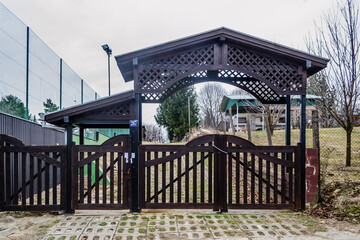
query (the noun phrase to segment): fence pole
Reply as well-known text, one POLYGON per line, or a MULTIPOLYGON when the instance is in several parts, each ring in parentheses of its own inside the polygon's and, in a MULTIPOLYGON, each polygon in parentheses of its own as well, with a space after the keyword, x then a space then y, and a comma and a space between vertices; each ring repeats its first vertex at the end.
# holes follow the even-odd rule
POLYGON ((27 27, 27 38, 26 55, 26 119, 29 120, 29 27, 27 27))
POLYGON ((318 112, 317 110, 313 110, 312 113, 312 123, 313 141, 313 148, 317 148, 318 150, 318 162, 317 160, 319 174, 318 175, 318 199, 319 201, 321 197, 320 193, 321 183, 321 174, 320 167, 321 169, 320 160, 320 151, 319 132, 319 121, 318 112))
POLYGON ((305 210, 306 206, 306 201, 305 197, 306 191, 306 187, 305 178, 306 178, 305 174, 306 154, 306 95, 301 95, 301 101, 300 122, 300 133, 301 153, 301 210, 305 210))
POLYGON ((66 185, 67 189, 66 193, 67 197, 66 202, 66 213, 74 213, 74 210, 72 204, 72 157, 72 123, 68 122, 67 123, 66 127, 67 141, 67 172, 66 185))

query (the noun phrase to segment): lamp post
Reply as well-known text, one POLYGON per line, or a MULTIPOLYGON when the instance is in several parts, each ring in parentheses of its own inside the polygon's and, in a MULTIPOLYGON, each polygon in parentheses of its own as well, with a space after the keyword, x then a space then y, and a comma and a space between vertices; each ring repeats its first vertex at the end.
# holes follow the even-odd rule
POLYGON ((108 78, 109 92, 109 96, 111 95, 110 90, 110 55, 112 54, 112 50, 109 48, 108 44, 103 44, 105 45, 102 45, 103 50, 107 53, 108 57, 108 78))

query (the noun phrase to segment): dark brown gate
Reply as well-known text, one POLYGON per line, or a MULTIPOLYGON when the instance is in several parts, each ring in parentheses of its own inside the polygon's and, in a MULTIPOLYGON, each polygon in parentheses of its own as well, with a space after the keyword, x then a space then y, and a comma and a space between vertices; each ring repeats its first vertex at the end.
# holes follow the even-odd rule
POLYGON ((129 172, 130 162, 130 135, 119 135, 108 140, 99 146, 85 145, 81 145, 73 146, 72 150, 73 168, 73 205, 74 209, 128 209, 128 199, 130 171, 129 172))
POLYGON ((11 136, 0 134, 0 211, 53 211, 65 209, 67 192, 66 189, 66 174, 67 170, 66 161, 66 146, 48 146, 24 145, 22 141, 11 136))
POLYGON ((139 149, 139 208, 211 208, 215 210, 226 210, 230 208, 251 208, 256 209, 260 208, 275 209, 300 209, 300 203, 300 157, 299 147, 293 146, 257 146, 246 140, 238 137, 226 135, 206 135, 191 141, 184 145, 141 145, 139 149))

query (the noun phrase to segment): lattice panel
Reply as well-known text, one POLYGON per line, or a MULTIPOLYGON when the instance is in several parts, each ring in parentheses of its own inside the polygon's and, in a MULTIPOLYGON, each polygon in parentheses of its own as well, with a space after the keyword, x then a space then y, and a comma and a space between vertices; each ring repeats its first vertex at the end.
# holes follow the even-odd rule
MULTIPOLYGON (((209 65, 213 65, 214 61, 214 53, 213 46, 208 46, 190 51, 167 58, 143 64, 141 70, 138 77, 138 89, 145 90, 152 90, 167 89, 169 83, 178 76, 185 74, 190 71, 196 69, 201 66, 209 65)), ((195 77, 206 76, 206 72, 204 72, 195 77)))
POLYGON ((272 89, 265 83, 261 81, 257 80, 254 80, 254 78, 244 73, 238 71, 230 70, 220 70, 222 71, 218 71, 218 77, 222 78, 226 78, 229 79, 234 78, 234 80, 230 80, 233 85, 237 85, 241 88, 247 91, 258 98, 260 101, 265 102, 273 102, 280 101, 281 97, 272 89), (237 79, 241 78, 241 80, 237 79))
MULTIPOLYGON (((281 101, 281 96, 276 93, 276 92, 263 82, 258 80, 254 80, 254 78, 244 73, 238 71, 230 70, 220 70, 217 75, 219 80, 223 82, 231 84, 239 87, 247 91, 254 96, 258 98, 261 102, 265 103, 272 102, 270 103, 277 102, 281 101)), ((180 89, 184 86, 187 86, 195 84, 202 78, 206 78, 203 71, 196 73, 188 76, 190 77, 182 79, 174 84, 170 87, 160 93, 143 93, 144 98, 145 96, 145 101, 156 102, 161 102, 178 89, 180 89)))
POLYGON ((262 56, 252 52, 236 48, 232 46, 228 46, 228 64, 236 66, 247 70, 254 74, 253 77, 259 76, 264 78, 275 87, 282 91, 298 91, 302 90, 302 77, 298 73, 298 66, 290 64, 271 58, 264 56, 262 56))
POLYGON ((131 114, 130 106, 131 105, 127 103, 125 104, 119 105, 115 107, 103 109, 102 111, 98 112, 92 116, 98 117, 96 116, 102 116, 102 117, 106 116, 112 118, 122 117, 127 116, 131 114))

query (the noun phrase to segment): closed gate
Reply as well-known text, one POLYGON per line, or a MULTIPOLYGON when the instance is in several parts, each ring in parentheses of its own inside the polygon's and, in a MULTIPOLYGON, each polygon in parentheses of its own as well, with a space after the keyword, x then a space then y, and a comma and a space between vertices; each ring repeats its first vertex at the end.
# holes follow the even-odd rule
POLYGON ((130 135, 119 135, 108 140, 99 146, 85 145, 81 145, 73 146, 72 150, 73 168, 73 209, 128 209, 128 201, 130 166, 128 159, 128 155, 130 152, 130 135))
POLYGON ((226 211, 227 208, 300 209, 300 146, 257 146, 246 140, 238 137, 227 135, 206 135, 193 140, 184 145, 140 145, 139 150, 139 208, 209 208, 226 211))

